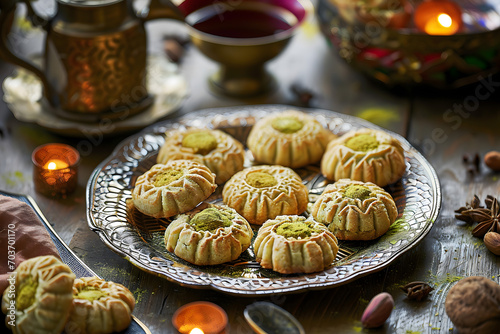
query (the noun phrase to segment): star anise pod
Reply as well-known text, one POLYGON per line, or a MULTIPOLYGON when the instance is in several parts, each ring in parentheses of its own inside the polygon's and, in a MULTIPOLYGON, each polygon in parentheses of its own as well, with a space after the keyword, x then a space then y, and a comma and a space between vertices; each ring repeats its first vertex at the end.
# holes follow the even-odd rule
POLYGON ((473 210, 470 215, 474 221, 479 224, 473 229, 472 234, 477 237, 483 237, 488 232, 500 232, 500 206, 498 200, 492 196, 488 196, 486 202, 488 209, 484 209, 480 211, 477 209, 473 210))
POLYGON ((488 194, 485 200, 485 203, 487 208, 490 209, 492 208, 492 205, 495 199, 493 196, 489 195, 488 194))
POLYGON ((425 299, 433 289, 430 285, 424 282, 418 281, 414 281, 416 282, 412 282, 400 287, 407 295, 407 298, 418 301, 421 301, 425 299))
POLYGON ((474 197, 470 204, 468 203, 467 202, 465 207, 461 207, 454 212, 459 213, 454 217, 460 220, 464 221, 467 223, 473 223, 474 221, 470 215, 472 211, 478 209, 483 209, 480 205, 480 200, 478 196, 474 194, 474 197))

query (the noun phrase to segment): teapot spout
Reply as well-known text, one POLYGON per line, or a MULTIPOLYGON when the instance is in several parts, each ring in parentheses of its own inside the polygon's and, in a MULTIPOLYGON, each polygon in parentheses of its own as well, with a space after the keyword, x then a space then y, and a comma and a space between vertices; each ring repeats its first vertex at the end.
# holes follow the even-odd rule
POLYGON ((177 6, 169 0, 151 0, 149 7, 142 10, 141 15, 142 20, 147 21, 158 19, 172 19, 184 22, 185 20, 185 16, 177 6))

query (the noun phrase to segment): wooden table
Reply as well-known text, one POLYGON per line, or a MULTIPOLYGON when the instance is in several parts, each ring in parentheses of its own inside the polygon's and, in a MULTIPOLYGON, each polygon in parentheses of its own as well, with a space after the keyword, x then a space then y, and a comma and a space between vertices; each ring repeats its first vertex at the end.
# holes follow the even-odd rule
MULTIPOLYGON (((190 94, 180 110, 169 117, 174 117, 196 110, 210 107, 270 103, 294 105, 299 103, 289 86, 297 82, 315 93, 311 106, 364 117, 373 122, 403 135, 426 156, 439 175, 443 196, 441 212, 430 233, 420 244, 404 254, 387 268, 343 286, 324 290, 260 298, 248 298, 229 296, 215 291, 186 288, 142 271, 109 250, 87 226, 85 196, 86 183, 92 171, 126 135, 121 135, 96 141, 91 154, 82 156, 78 187, 75 193, 65 199, 51 199, 37 193, 33 190, 31 154, 34 148, 44 143, 59 142, 77 147, 80 140, 55 135, 36 125, 18 122, 4 104, 0 101, 0 189, 33 196, 48 219, 63 239, 93 270, 106 279, 122 283, 134 293, 137 303, 134 314, 148 326, 152 333, 174 333, 171 317, 180 306, 193 301, 207 300, 222 306, 228 314, 230 323, 226 333, 250 333, 251 329, 244 320, 243 309, 255 300, 266 300, 281 306, 296 316, 308 333, 350 333, 362 331, 360 317, 369 300, 379 292, 386 291, 392 294, 396 304, 391 316, 383 327, 370 332, 378 333, 450 333, 453 326, 444 310, 444 301, 449 288, 461 277, 476 275, 486 276, 498 282, 500 259, 487 250, 480 239, 472 237, 469 229, 458 224, 453 211, 477 194, 482 199, 488 194, 500 195, 499 174, 490 171, 482 164, 480 173, 470 177, 462 161, 464 154, 484 154, 493 149, 500 150, 500 109, 497 77, 492 95, 452 121, 446 115, 447 110, 466 103, 469 96, 475 97, 477 86, 454 92, 410 92, 403 94, 394 93, 368 80, 348 66, 331 51, 319 33, 314 21, 308 21, 282 55, 268 64, 280 85, 279 90, 266 97, 244 100, 215 96, 207 89, 206 78, 216 67, 193 48, 188 48, 181 65, 181 70, 189 84, 190 94), (436 287, 429 299, 420 303, 407 300, 399 285, 416 280, 431 282, 436 287)), ((176 33, 185 34, 184 28, 177 23, 149 23, 151 52, 162 52, 162 34, 176 33)), ((14 68, 10 65, 0 62, 0 76, 3 80, 14 68)))

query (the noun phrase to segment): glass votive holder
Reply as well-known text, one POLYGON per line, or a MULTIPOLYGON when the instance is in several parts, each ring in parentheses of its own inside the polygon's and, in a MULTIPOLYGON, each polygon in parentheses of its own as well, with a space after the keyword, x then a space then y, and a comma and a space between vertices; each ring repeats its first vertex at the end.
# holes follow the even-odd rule
POLYGON ((68 145, 56 143, 50 143, 38 147, 32 152, 33 172, 33 178, 35 190, 47 196, 56 197, 64 197, 68 194, 72 193, 76 188, 78 180, 78 167, 80 156, 76 149, 68 145))
POLYGON ((199 301, 201 302, 194 302, 184 305, 175 312, 172 318, 172 322, 175 328, 182 334, 218 334, 223 332, 227 326, 228 320, 226 312, 220 307, 214 303, 199 301))

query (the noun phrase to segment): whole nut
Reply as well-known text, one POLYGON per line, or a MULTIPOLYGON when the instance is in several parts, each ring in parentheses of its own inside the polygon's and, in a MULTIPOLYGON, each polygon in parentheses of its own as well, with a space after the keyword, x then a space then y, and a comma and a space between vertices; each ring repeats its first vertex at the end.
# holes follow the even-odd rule
POLYGON ((493 253, 496 255, 500 255, 500 234, 495 232, 489 232, 485 234, 484 239, 485 246, 493 253))
POLYGON ((394 301, 391 295, 387 292, 383 292, 373 297, 364 311, 361 320, 363 327, 368 328, 374 328, 382 326, 389 317, 392 312, 394 305, 394 301))
POLYGON ((488 167, 494 171, 500 171, 500 152, 494 151, 489 151, 484 157, 484 162, 488 167))
POLYGON ((459 333, 476 334, 497 334, 500 327, 500 285, 484 277, 473 276, 462 279, 450 289, 446 298, 445 305, 446 312, 458 331, 459 333))
POLYGON ((182 58, 184 53, 184 49, 180 43, 174 39, 166 39, 164 42, 164 50, 169 58, 175 63, 179 63, 180 62, 182 58))

